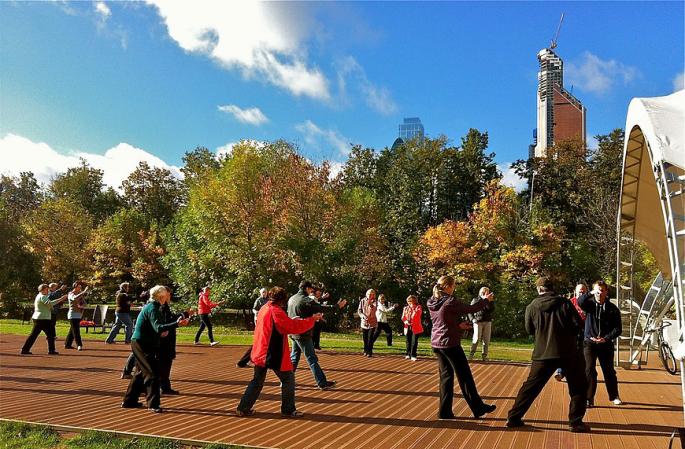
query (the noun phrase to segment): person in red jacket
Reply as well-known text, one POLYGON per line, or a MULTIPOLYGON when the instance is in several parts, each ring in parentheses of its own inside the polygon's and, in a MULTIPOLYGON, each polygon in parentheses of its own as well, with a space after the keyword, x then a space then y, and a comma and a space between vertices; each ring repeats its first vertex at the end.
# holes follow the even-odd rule
POLYGON ((419 305, 417 296, 411 295, 406 300, 408 305, 403 309, 402 321, 404 324, 404 331, 406 338, 406 354, 405 358, 413 361, 417 361, 417 351, 419 335, 424 331, 421 323, 422 313, 422 307, 419 305))
POLYGON ((308 318, 300 319, 289 318, 285 310, 287 302, 287 295, 284 289, 279 287, 274 287, 269 291, 268 301, 259 311, 255 328, 251 358, 254 365, 254 375, 247 387, 236 410, 236 416, 252 416, 255 412, 253 406, 261 393, 268 369, 272 369, 281 382, 281 394, 282 398, 281 409, 282 415, 290 417, 299 417, 304 415, 295 408, 295 382, 288 341, 287 334, 301 334, 311 329, 316 321, 320 320, 324 314, 318 313, 308 318))
POLYGON ((200 337, 206 326, 210 342, 210 346, 214 346, 220 343, 214 340, 213 336, 211 320, 210 319, 210 314, 214 308, 220 306, 223 302, 215 303, 210 300, 210 287, 204 287, 199 295, 198 306, 198 315, 200 316, 201 322, 200 326, 195 336, 195 345, 199 344, 200 337))

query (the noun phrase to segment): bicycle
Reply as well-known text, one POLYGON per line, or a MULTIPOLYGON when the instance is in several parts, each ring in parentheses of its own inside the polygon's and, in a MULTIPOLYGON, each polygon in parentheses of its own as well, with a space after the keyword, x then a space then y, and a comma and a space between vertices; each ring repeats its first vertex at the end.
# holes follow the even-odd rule
POLYGON ((653 329, 657 340, 656 344, 659 356, 666 371, 673 375, 677 374, 678 365, 670 345, 664 338, 664 329, 673 323, 663 321, 659 327, 653 329))

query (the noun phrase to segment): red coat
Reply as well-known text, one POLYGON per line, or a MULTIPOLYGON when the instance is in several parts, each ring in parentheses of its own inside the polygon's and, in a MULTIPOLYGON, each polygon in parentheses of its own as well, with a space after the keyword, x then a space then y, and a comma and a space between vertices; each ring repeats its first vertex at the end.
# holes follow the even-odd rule
POLYGON ((281 371, 292 371, 293 367, 290 357, 290 351, 287 334, 301 334, 312 328, 315 322, 313 317, 301 319, 290 318, 282 308, 275 305, 271 302, 267 302, 258 312, 251 354, 251 360, 256 366, 265 367, 281 371))
POLYGON ((409 306, 404 307, 402 318, 403 323, 405 328, 409 328, 407 322, 409 322, 411 326, 412 333, 416 335, 423 333, 424 330, 421 323, 422 313, 422 306, 417 304, 415 307, 409 306))
POLYGON ((201 292, 199 296, 198 307, 198 314, 207 314, 211 313, 212 309, 218 306, 218 304, 212 302, 209 298, 209 293, 205 292, 201 292))

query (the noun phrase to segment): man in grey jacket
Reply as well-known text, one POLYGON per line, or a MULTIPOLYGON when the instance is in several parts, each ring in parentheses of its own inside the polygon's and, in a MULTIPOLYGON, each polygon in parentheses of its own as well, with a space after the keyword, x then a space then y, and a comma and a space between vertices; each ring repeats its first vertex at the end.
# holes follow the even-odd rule
MULTIPOLYGON (((302 334, 289 336, 293 342, 293 346, 291 352, 291 360, 295 371, 297 368, 301 354, 303 353, 308 363, 313 375, 315 381, 320 390, 327 390, 333 388, 337 382, 327 380, 325 375, 318 362, 312 338, 313 334, 312 329, 302 334)), ((302 281, 299 285, 299 289, 297 293, 289 298, 287 310, 288 316, 292 318, 298 317, 303 318, 308 318, 315 314, 324 312, 324 308, 311 297, 314 291, 314 287, 310 281, 302 281)), ((340 308, 344 307, 346 301, 342 300, 337 304, 340 308)))

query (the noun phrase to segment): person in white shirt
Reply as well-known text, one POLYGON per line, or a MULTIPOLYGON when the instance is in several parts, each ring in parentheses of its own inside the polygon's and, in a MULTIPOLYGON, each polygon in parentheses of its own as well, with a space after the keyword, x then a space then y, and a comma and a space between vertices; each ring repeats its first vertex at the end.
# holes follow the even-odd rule
POLYGON ((83 349, 83 346, 80 333, 80 322, 82 318, 82 314, 86 306, 86 303, 84 297, 88 290, 88 287, 82 288, 83 284, 80 280, 74 283, 72 291, 68 295, 68 300, 69 308, 67 317, 70 323, 70 329, 65 340, 65 349, 73 349, 72 343, 75 339, 79 352, 83 349))
POLYGON ((380 336, 381 332, 386 332, 387 346, 392 346, 392 329, 388 322, 388 313, 393 311, 398 305, 387 303, 386 299, 384 294, 380 294, 378 300, 378 304, 376 312, 377 322, 378 320, 374 341, 380 336))

